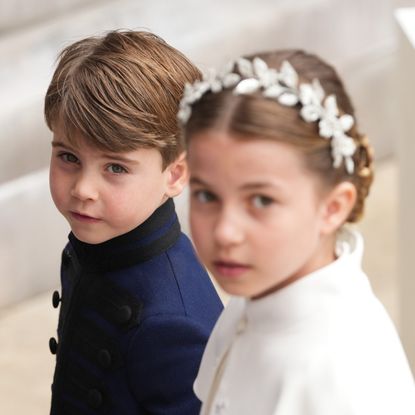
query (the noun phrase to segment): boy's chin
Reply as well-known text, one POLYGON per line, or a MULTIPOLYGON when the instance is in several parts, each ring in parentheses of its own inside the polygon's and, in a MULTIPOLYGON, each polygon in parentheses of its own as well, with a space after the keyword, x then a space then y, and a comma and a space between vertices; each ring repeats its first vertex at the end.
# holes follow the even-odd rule
POLYGON ((73 229, 72 228, 72 232, 78 240, 82 242, 87 244, 96 245, 104 243, 110 240, 122 235, 123 233, 106 234, 102 234, 102 235, 96 233, 80 232, 73 229))

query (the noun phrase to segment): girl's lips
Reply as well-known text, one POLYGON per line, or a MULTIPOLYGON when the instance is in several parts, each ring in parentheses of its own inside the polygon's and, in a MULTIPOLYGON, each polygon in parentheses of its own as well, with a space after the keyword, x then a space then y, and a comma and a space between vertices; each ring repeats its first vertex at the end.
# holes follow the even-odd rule
POLYGON ((86 215, 76 212, 70 212, 71 216, 76 220, 83 222, 92 223, 96 223, 100 221, 101 220, 87 215, 86 215))
POLYGON ((241 275, 251 268, 250 266, 242 264, 230 262, 220 261, 215 261, 214 265, 216 272, 222 276, 227 277, 237 277, 241 275))

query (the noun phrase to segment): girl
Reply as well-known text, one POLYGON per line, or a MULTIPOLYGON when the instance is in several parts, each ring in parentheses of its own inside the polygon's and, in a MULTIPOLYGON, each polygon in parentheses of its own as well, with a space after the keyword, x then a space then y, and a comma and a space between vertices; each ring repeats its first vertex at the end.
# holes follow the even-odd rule
POLYGON ((373 176, 371 151, 366 138, 358 132, 352 105, 335 70, 317 57, 298 50, 290 50, 264 54, 236 61, 217 74, 212 72, 202 80, 186 87, 179 115, 188 148, 188 158, 191 174, 191 229, 198 253, 221 287, 233 297, 224 311, 209 340, 195 384, 195 391, 203 403, 202 414, 257 415, 415 415, 415 387, 409 367, 397 334, 383 307, 374 295, 361 266, 363 239, 357 231, 342 227, 347 222, 355 222, 360 218, 373 176))

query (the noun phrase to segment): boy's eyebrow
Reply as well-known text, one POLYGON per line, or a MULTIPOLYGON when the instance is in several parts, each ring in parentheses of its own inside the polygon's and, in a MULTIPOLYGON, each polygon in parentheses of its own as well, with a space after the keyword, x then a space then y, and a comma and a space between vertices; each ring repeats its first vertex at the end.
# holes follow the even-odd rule
MULTIPOLYGON (((111 160, 118 161, 131 164, 138 164, 140 163, 136 160, 131 159, 127 157, 125 157, 116 153, 103 153, 101 158, 106 158, 111 160)), ((71 146, 64 143, 58 140, 54 140, 52 142, 51 141, 52 147, 57 148, 59 147, 73 151, 76 151, 71 146)))
POLYGON ((106 158, 114 161, 118 161, 126 163, 134 164, 138 164, 140 163, 136 160, 128 158, 116 153, 105 153, 101 155, 103 156, 101 157, 106 158))
POLYGON ((72 148, 71 146, 64 143, 58 140, 53 139, 51 143, 52 147, 60 147, 69 149, 73 149, 72 148))

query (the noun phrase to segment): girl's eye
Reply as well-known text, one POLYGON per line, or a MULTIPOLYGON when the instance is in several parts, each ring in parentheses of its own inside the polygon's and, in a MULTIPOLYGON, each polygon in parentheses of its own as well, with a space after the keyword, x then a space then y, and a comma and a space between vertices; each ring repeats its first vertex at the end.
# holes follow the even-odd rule
POLYGON ((264 208, 274 203, 274 200, 271 198, 267 196, 259 195, 257 195, 252 198, 252 205, 256 208, 264 208))
POLYGON ((216 200, 216 198, 214 194, 208 191, 204 190, 197 190, 193 192, 193 197, 199 202, 204 204, 207 203, 212 202, 216 200))
POLYGON ((117 174, 127 173, 127 169, 122 166, 118 164, 110 164, 107 169, 110 173, 117 174))
POLYGON ((70 153, 64 152, 66 153, 62 153, 58 154, 58 157, 64 161, 64 162, 69 163, 79 163, 79 159, 74 155, 71 153, 70 153))

